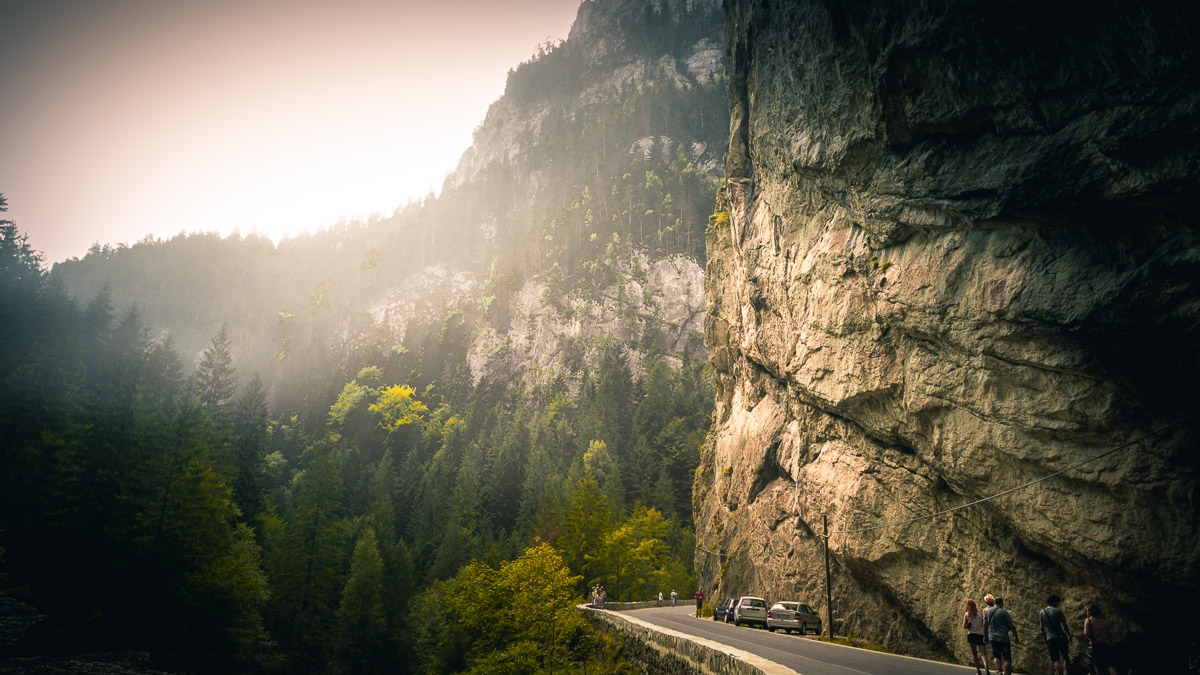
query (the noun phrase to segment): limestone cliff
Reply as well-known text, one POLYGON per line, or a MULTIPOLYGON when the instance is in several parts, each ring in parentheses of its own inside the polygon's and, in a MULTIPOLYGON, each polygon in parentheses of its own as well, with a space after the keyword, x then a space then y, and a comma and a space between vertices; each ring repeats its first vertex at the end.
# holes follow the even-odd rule
MULTIPOLYGON (((1143 663, 1184 670, 1191 620, 1180 601, 1200 591, 1196 418, 1026 489, 940 517, 864 530, 962 505, 1056 472, 1185 418, 1200 407, 1193 390, 1200 363, 1200 240, 1195 217, 1200 185, 1200 131, 1196 15, 1182 5, 1100 2, 1081 12, 1026 2, 871 2, 729 0, 725 12, 731 100, 731 130, 724 212, 714 218, 708 237, 706 339, 716 375, 717 409, 695 485, 698 575, 711 597, 747 593, 800 598, 824 610, 820 533, 824 515, 830 520, 835 626, 903 651, 967 657, 961 622, 963 598, 1003 594, 1026 643, 1040 644, 1035 611, 1056 591, 1078 635, 1086 602, 1100 602, 1114 619, 1121 643, 1143 663)), ((1040 650, 1019 654, 1018 669, 1041 673, 1049 662, 1040 650)))

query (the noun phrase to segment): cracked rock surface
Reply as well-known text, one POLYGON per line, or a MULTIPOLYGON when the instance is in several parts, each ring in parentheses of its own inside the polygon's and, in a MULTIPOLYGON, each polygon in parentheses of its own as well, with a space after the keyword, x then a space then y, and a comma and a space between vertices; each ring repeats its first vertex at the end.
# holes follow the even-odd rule
MULTIPOLYGON (((1036 616, 1050 592, 1060 594, 1074 633, 1081 636, 1084 605, 1098 601, 1112 619, 1122 650, 1141 663, 1185 669, 1192 637, 1185 599, 1200 592, 1197 419, 1200 364, 1200 232, 1200 86, 1196 11, 1182 5, 1101 2, 1080 13, 1023 2, 953 3, 732 0, 725 4, 732 117, 724 205, 709 230, 706 339, 716 378, 717 410, 696 481, 697 571, 710 598, 743 594, 802 600, 825 612, 821 532, 830 520, 835 627, 904 652, 970 659, 961 624, 963 599, 1003 595, 1025 643, 1041 645, 1036 616), (875 529, 981 499, 1053 473, 1166 427, 1165 431, 1009 495, 942 516, 875 529)), ((1030 651, 1017 669, 1049 673, 1046 655, 1030 651)), ((1075 640, 1071 658, 1082 664, 1084 640, 1075 640)))

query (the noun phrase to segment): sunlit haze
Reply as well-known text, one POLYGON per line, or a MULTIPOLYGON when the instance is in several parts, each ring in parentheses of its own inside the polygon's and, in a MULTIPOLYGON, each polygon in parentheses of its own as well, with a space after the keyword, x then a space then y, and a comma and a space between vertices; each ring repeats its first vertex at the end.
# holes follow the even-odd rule
POLYGON ((9 200, 8 214, 50 262, 83 255, 92 243, 133 243, 148 234, 167 238, 181 231, 257 232, 275 239, 377 212, 387 215, 405 202, 439 190, 492 102, 502 94, 508 70, 530 57, 542 41, 566 37, 580 0, 454 0, 445 2, 379 1, 301 2, 224 0, 191 3, 142 0, 75 2, 33 0, 7 4, 0 32, 0 190, 9 200))

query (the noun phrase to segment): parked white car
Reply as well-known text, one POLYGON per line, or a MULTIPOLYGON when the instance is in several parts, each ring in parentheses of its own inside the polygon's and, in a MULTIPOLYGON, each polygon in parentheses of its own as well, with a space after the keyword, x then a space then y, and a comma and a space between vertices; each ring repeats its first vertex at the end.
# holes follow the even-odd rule
POLYGON ((802 634, 807 634, 810 630, 817 634, 821 634, 821 621, 815 610, 803 603, 791 601, 781 601, 774 604, 768 612, 766 623, 768 630, 773 632, 777 629, 788 631, 794 630, 802 634))
POLYGON ((767 626, 767 605, 764 599, 751 596, 738 597, 733 609, 733 623, 738 626, 744 623, 748 624, 755 623, 767 626))

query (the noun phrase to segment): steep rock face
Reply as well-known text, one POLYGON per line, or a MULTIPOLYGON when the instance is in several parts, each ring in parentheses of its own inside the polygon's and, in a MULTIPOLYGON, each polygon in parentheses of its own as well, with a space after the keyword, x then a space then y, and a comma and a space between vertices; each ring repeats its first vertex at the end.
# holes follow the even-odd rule
MULTIPOLYGON (((1032 2, 864 3, 733 0, 725 5, 732 109, 725 204, 709 231, 706 338, 716 375, 717 411, 695 486, 698 576, 713 597, 744 593, 800 598, 824 609, 821 519, 830 520, 835 627, 906 651, 968 657, 960 619, 964 597, 1004 595, 1025 640, 1038 643, 1036 612, 1057 591, 1077 634, 1086 602, 1100 602, 1114 618, 1120 640, 1144 662, 1182 666, 1190 639, 1178 599, 1200 591, 1200 530, 1197 503, 1197 398, 1191 389, 1198 371, 1200 240, 1195 224, 1200 166, 1200 126, 1195 14, 1173 7, 1102 2, 1083 13, 1056 13, 1032 2), (1099 459, 1000 498, 937 517, 873 529, 972 502, 1056 472, 1165 427, 1170 428, 1099 459)), ((1038 673, 1046 658, 1031 655, 1017 666, 1038 673)))
POLYGON ((696 358, 704 353, 702 334, 704 311, 704 273, 700 265, 689 257, 678 255, 653 261, 639 252, 622 262, 619 281, 589 294, 573 293, 561 299, 547 287, 545 278, 537 277, 525 283, 512 300, 508 322, 498 327, 487 326, 476 333, 470 347, 468 362, 473 380, 511 378, 522 374, 528 382, 541 380, 535 373, 547 375, 560 371, 564 365, 583 360, 589 346, 603 340, 615 339, 640 348, 629 351, 631 369, 640 376, 642 356, 650 351, 667 355, 676 364, 681 354, 696 358))

